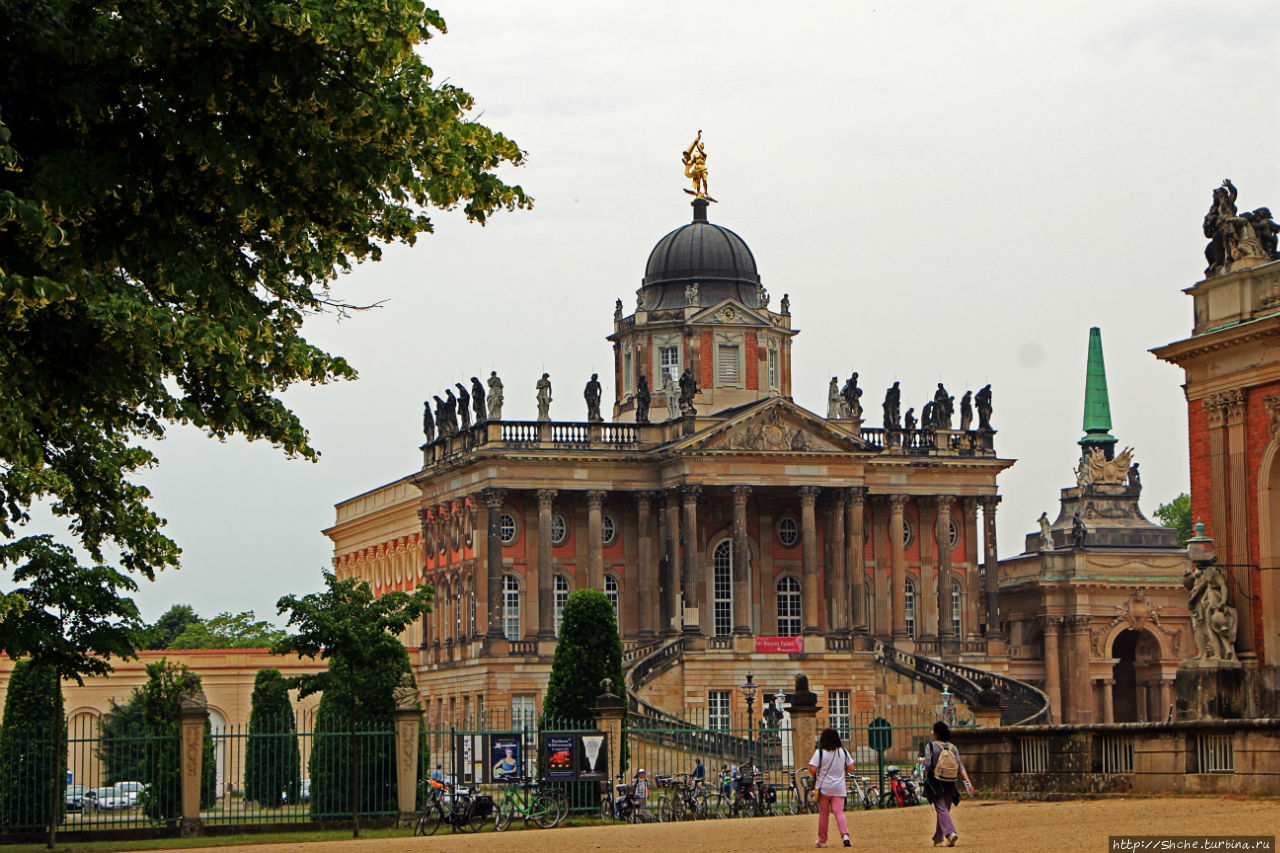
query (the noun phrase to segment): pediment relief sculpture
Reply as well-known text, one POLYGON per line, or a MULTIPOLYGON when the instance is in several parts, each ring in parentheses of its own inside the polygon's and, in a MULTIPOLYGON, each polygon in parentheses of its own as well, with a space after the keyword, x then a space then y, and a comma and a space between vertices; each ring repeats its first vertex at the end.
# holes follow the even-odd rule
POLYGON ((784 451, 839 451, 844 449, 817 435, 804 424, 799 424, 783 416, 779 410, 774 408, 714 436, 704 445, 705 449, 759 450, 784 451))

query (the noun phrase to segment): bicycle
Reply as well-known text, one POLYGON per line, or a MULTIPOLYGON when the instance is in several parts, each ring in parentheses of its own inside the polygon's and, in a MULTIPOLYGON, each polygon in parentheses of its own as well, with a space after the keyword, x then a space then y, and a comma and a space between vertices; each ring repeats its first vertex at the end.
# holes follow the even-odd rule
POLYGON ((763 774, 752 772, 742 774, 735 780, 737 791, 730 807, 730 814, 734 817, 772 816, 773 804, 776 800, 776 789, 762 782, 757 785, 756 780, 763 778, 763 774))
POLYGON ((600 813, 601 819, 632 823, 655 822, 658 818, 642 804, 634 795, 634 785, 622 784, 623 775, 616 776, 619 784, 612 786, 606 782, 602 782, 602 797, 600 813), (616 786, 617 795, 613 794, 616 786))
POLYGON ((806 814, 814 812, 816 808, 815 797, 813 788, 814 780, 808 773, 807 768, 797 768, 789 773, 790 780, 791 802, 789 809, 790 814, 806 814), (797 774, 800 774, 800 781, 797 783, 797 774))
POLYGON ((562 815, 556 798, 538 790, 539 784, 536 780, 524 778, 512 781, 507 785, 499 809, 499 814, 496 827, 498 831, 505 831, 510 825, 513 818, 518 814, 527 826, 531 822, 540 828, 551 828, 560 822, 562 815))
POLYGON ((414 836, 434 835, 441 825, 449 825, 452 832, 465 831, 477 832, 492 821, 496 826, 500 819, 499 809, 492 797, 481 793, 476 789, 464 787, 460 788, 433 779, 427 781, 431 791, 415 825, 414 836), (448 803, 443 800, 446 791, 449 795, 448 803))
POLYGON ((678 821, 688 819, 716 819, 728 816, 728 807, 722 795, 707 791, 705 785, 698 781, 694 781, 691 774, 674 774, 673 776, 659 777, 656 781, 659 787, 672 789, 671 795, 664 794, 660 796, 658 804, 658 820, 669 821, 678 821), (682 777, 685 781, 676 781, 682 777))
POLYGON ((848 802, 852 805, 860 805, 865 811, 876 807, 878 803, 878 791, 875 787, 870 785, 870 778, 865 776, 860 777, 850 772, 846 776, 850 789, 850 797, 848 802))

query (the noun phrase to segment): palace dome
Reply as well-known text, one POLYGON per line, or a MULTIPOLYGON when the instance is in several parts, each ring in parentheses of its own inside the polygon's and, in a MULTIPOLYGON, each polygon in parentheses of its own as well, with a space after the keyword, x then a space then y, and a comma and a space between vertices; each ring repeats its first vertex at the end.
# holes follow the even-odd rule
POLYGON ((709 222, 706 217, 707 202, 699 199, 693 202, 694 220, 670 232, 658 241, 649 256, 643 281, 646 308, 653 309, 684 305, 684 289, 688 284, 698 283, 701 305, 711 305, 730 296, 753 308, 760 307, 760 279, 753 254, 743 239, 733 231, 709 222))

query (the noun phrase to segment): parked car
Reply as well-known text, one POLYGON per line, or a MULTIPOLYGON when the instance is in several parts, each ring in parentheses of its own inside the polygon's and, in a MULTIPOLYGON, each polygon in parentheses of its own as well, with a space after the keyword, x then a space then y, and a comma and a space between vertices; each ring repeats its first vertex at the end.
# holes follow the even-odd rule
POLYGON ((69 812, 78 812, 83 810, 85 797, 90 790, 87 786, 75 784, 67 785, 65 796, 66 810, 69 812))
POLYGON ((150 785, 134 781, 123 781, 115 783, 112 787, 120 791, 132 795, 135 801, 140 794, 150 788, 150 785))
MULTIPOLYGON (((310 798, 310 779, 304 779, 300 781, 299 790, 298 802, 302 804, 308 803, 310 798)), ((287 788, 282 795, 281 801, 284 805, 289 803, 288 793, 287 788)))
POLYGON ((136 806, 137 794, 120 790, 114 786, 108 786, 91 789, 85 794, 83 801, 83 808, 87 811, 106 811, 127 809, 136 806))

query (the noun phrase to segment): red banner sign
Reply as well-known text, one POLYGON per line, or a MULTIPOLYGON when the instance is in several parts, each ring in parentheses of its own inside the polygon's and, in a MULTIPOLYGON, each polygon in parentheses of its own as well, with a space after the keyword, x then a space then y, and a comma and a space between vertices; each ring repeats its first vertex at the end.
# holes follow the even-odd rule
POLYGON ((755 653, 802 653, 804 649, 802 636, 755 636, 755 653))

